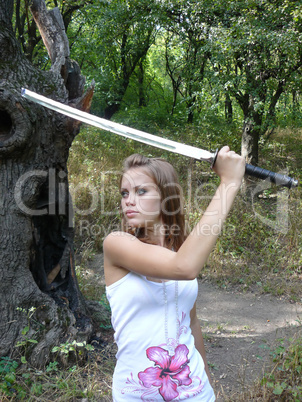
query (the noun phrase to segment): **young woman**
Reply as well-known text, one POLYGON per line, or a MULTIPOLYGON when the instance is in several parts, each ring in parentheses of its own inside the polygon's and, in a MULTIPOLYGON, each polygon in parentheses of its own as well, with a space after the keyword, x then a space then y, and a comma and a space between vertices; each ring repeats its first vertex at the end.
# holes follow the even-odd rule
POLYGON ((112 312, 112 322, 118 347, 117 362, 113 378, 113 398, 114 402, 127 401, 177 401, 181 400, 200 401, 214 401, 215 397, 210 382, 210 378, 199 321, 196 315, 197 277, 213 247, 240 186, 244 173, 245 162, 243 158, 226 147, 220 150, 214 168, 220 179, 220 184, 206 211, 190 235, 186 236, 181 191, 174 168, 162 159, 133 155, 126 159, 120 186, 123 217, 123 231, 110 233, 104 241, 104 261, 106 289, 112 312))

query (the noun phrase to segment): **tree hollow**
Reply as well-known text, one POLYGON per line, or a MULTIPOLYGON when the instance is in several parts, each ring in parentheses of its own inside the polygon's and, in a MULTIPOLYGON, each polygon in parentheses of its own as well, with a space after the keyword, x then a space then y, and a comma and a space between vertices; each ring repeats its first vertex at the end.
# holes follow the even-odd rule
POLYGON ((6 110, 0 109, 0 141, 5 141, 10 138, 13 134, 13 125, 12 120, 9 114, 6 110))

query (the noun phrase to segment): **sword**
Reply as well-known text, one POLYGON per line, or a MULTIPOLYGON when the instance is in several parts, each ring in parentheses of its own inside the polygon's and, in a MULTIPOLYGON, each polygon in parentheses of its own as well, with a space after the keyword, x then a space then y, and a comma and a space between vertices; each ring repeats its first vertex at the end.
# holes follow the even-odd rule
MULTIPOLYGON (((218 149, 214 153, 198 148, 154 135, 135 129, 95 116, 59 102, 53 100, 24 88, 22 88, 21 95, 25 98, 57 112, 77 120, 127 138, 168 151, 186 156, 201 161, 205 161, 210 163, 213 168, 218 153, 218 149)), ((248 164, 246 164, 245 170, 245 174, 264 180, 268 180, 273 183, 290 188, 298 186, 298 180, 294 179, 290 177, 248 164)))

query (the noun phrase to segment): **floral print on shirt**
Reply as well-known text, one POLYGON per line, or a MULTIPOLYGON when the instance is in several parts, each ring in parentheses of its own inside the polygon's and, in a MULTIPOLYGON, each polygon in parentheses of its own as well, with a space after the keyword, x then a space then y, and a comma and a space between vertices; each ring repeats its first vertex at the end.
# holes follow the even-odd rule
POLYGON ((189 352, 188 348, 184 345, 178 345, 173 356, 169 355, 168 351, 160 347, 149 347, 146 352, 148 358, 155 363, 155 367, 148 367, 145 371, 138 374, 139 379, 140 379, 145 387, 149 388, 152 386, 158 387, 158 390, 164 401, 171 401, 176 398, 179 394, 177 387, 181 385, 190 385, 192 381, 189 376, 190 372, 190 369, 188 365, 189 361, 187 356, 189 352))
MULTIPOLYGON (((155 364, 138 373, 138 377, 139 381, 135 380, 133 374, 126 380, 127 386, 122 389, 122 394, 140 394, 141 401, 175 401, 184 400, 200 393, 204 385, 199 377, 195 376, 190 377, 191 373, 189 363, 190 361, 188 357, 189 351, 186 345, 182 344, 178 345, 174 339, 169 339, 170 345, 173 344, 174 354, 170 355, 166 344, 149 347, 146 351, 146 355, 150 361, 155 364)), ((187 332, 187 328, 180 325, 180 333, 187 332)), ((181 322, 186 317, 183 312, 181 322)))

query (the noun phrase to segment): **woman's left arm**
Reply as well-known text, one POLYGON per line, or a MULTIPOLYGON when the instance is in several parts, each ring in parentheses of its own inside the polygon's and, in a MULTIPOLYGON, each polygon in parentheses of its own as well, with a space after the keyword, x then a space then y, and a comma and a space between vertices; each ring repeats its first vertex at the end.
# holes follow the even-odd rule
POLYGON ((207 361, 205 348, 201 329, 199 320, 197 316, 196 309, 196 303, 195 303, 190 313, 190 325, 192 333, 194 338, 195 346, 198 351, 202 357, 204 362, 206 372, 210 383, 212 384, 211 377, 207 361))

